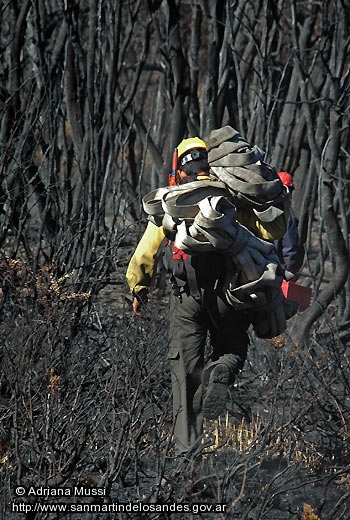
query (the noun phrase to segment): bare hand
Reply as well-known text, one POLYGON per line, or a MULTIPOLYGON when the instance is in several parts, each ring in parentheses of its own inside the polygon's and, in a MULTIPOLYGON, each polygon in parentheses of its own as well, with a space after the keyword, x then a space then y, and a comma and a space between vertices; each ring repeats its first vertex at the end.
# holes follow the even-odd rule
POLYGON ((140 316, 141 315, 142 303, 143 302, 139 301, 136 297, 134 297, 132 305, 133 311, 136 316, 140 316))

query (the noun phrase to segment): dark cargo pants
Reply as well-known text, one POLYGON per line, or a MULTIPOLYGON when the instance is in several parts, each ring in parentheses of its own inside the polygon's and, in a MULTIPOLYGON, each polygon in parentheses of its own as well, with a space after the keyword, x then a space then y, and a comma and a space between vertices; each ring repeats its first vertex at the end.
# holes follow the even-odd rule
POLYGON ((201 289, 201 297, 198 301, 185 293, 181 295, 181 299, 172 295, 170 309, 170 335, 169 354, 172 382, 173 404, 174 437, 178 453, 185 453, 196 447, 202 433, 203 418, 202 409, 202 377, 204 366, 204 357, 207 334, 209 333, 212 347, 211 363, 224 363, 229 367, 231 376, 231 385, 235 375, 243 367, 247 354, 249 339, 247 332, 250 322, 247 313, 235 310, 222 300, 214 289, 201 289))

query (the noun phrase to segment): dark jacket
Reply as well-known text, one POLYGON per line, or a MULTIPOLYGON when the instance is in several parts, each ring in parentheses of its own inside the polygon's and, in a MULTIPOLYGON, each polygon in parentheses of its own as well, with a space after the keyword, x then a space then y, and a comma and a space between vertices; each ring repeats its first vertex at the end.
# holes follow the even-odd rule
POLYGON ((298 258, 298 245, 299 241, 298 226, 299 221, 291 207, 287 225, 287 229, 285 234, 282 239, 275 240, 274 243, 281 263, 285 268, 289 272, 296 273, 300 267, 300 262, 298 258))

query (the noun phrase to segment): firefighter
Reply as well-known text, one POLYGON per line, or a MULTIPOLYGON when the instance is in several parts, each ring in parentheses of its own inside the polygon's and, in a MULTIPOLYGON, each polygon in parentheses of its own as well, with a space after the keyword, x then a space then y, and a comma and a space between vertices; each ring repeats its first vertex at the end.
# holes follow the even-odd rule
MULTIPOLYGON (((291 207, 290 206, 286 232, 283 237, 274 241, 275 245, 281 264, 285 270, 285 276, 287 280, 297 280, 297 273, 300 268, 301 263, 298 254, 299 237, 298 228, 299 221, 291 207)), ((287 172, 281 171, 278 175, 287 192, 290 202, 292 198, 292 192, 294 191, 295 187, 291 174, 287 172)))
MULTIPOLYGON (((171 371, 173 403, 174 437, 178 454, 189 454, 199 446, 203 430, 203 417, 210 419, 216 418, 225 411, 228 389, 234 383, 235 377, 242 368, 246 359, 249 340, 247 331, 251 321, 250 312, 246 310, 238 311, 228 304, 222 294, 222 285, 226 275, 227 267, 225 255, 213 252, 191 256, 175 248, 173 243, 166 239, 164 228, 149 222, 144 234, 137 246, 128 266, 126 279, 133 297, 133 309, 135 314, 140 316, 147 301, 148 293, 155 267, 155 258, 161 244, 167 243, 171 250, 171 279, 173 290, 170 298, 169 357, 171 371), (209 362, 205 363, 205 348, 208 333, 210 339, 212 350, 209 362)), ((195 137, 182 140, 178 147, 178 157, 176 174, 176 185, 203 180, 212 180, 208 160, 207 146, 202 139, 195 137)), ((268 225, 258 222, 253 212, 249 212, 245 215, 244 211, 238 213, 242 224, 259 234, 261 238, 271 241, 283 235, 285 228, 280 219, 268 225)))

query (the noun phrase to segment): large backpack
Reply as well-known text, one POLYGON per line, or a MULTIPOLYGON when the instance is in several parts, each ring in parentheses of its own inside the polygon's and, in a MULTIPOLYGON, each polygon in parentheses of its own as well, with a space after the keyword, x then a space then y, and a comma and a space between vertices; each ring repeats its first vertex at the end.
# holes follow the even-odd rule
POLYGON ((296 312, 296 307, 287 305, 281 290, 283 274, 273 244, 259 238, 237 221, 237 209, 250 209, 262 223, 271 222, 282 215, 284 211, 285 197, 282 185, 274 168, 263 162, 263 153, 256 147, 252 147, 232 127, 225 127, 211 133, 206 139, 212 181, 199 181, 158 189, 146 195, 143 200, 143 206, 151 221, 164 228, 168 239, 168 246, 172 248, 171 258, 172 262, 171 271, 177 287, 187 288, 193 297, 198 297, 198 274, 195 268, 196 258, 210 253, 224 258, 226 269, 221 289, 228 303, 238 310, 253 309, 256 318, 253 325, 259 337, 273 337, 286 330, 286 320, 296 312))

